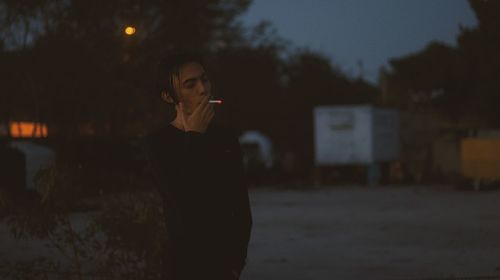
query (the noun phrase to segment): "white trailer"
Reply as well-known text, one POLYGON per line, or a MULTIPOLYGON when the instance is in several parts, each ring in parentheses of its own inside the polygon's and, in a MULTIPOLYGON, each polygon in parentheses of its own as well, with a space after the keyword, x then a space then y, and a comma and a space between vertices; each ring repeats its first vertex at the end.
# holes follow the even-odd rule
POLYGON ((365 165, 371 168, 377 168, 377 163, 394 161, 398 159, 399 155, 399 118, 397 110, 378 108, 367 105, 360 106, 322 106, 314 108, 314 128, 315 166, 365 165))

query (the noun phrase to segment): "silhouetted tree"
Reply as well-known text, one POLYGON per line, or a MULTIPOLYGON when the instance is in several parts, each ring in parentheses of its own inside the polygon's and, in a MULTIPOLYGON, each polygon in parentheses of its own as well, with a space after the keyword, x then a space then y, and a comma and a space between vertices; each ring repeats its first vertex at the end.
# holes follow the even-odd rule
POLYGON ((469 4, 478 18, 478 26, 470 28, 461 27, 460 35, 457 37, 458 47, 452 47, 436 42, 429 44, 423 51, 400 58, 391 60, 392 71, 389 75, 388 89, 390 93, 390 102, 395 105, 406 109, 410 106, 421 106, 441 112, 451 120, 471 122, 481 125, 499 126, 500 121, 499 108, 500 100, 500 84, 498 80, 500 73, 500 12, 500 3, 495 1, 469 0, 469 4))
POLYGON ((468 115, 479 115, 484 120, 485 124, 495 126, 500 125, 500 116, 498 113, 500 109, 500 84, 498 80, 500 73, 500 3, 497 1, 492 1, 470 0, 469 3, 475 14, 479 24, 473 28, 463 28, 457 40, 459 45, 458 49, 463 62, 459 76, 460 84, 460 88, 463 92, 465 106, 463 112, 468 115))
POLYGON ((441 99, 447 100, 450 96, 456 97, 457 93, 457 78, 459 62, 459 57, 455 48, 436 42, 432 42, 423 50, 415 54, 410 55, 397 59, 392 59, 390 63, 393 71, 389 77, 389 86, 391 93, 390 103, 406 109, 414 102, 419 102, 424 103, 428 106, 434 104, 441 99))
POLYGON ((100 135, 107 134, 116 135, 125 134, 136 128, 135 133, 143 127, 144 120, 155 117, 152 94, 157 60, 165 53, 174 49, 195 49, 199 51, 209 53, 238 41, 241 27, 235 19, 251 2, 246 0, 214 1, 136 1, 42 1, 37 3, 1 0, 0 5, 1 38, 11 50, 7 55, 12 62, 6 69, 13 78, 12 85, 4 91, 17 101, 8 104, 16 107, 8 110, 17 118, 39 118, 60 129, 61 134, 74 135, 79 125, 88 123, 100 135), (136 26, 137 33, 132 36, 124 35, 123 30, 126 25, 136 26), (24 34, 20 44, 18 38, 20 33, 24 34))
POLYGON ((232 121, 239 127, 246 129, 258 129, 269 135, 273 133, 281 120, 279 117, 280 111, 287 101, 282 98, 283 87, 280 83, 281 79, 283 62, 279 57, 278 49, 269 46, 267 47, 244 47, 233 49, 227 49, 216 54, 214 72, 214 93, 219 94, 223 97, 227 105, 220 107, 224 117, 232 121))
POLYGON ((281 152, 292 151, 296 156, 298 173, 307 179, 310 174, 313 163, 314 148, 313 143, 313 107, 324 105, 373 104, 379 92, 372 86, 361 80, 352 80, 348 78, 337 68, 333 66, 328 58, 320 54, 307 50, 299 50, 291 55, 284 67, 284 90, 277 115, 281 116, 280 126, 276 130, 278 134, 278 141, 281 152))

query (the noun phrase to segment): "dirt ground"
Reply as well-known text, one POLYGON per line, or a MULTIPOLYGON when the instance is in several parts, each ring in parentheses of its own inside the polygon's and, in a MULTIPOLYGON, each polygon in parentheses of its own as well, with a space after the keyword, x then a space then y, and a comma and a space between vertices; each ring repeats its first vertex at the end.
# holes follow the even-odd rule
MULTIPOLYGON (((279 191, 272 189, 252 189, 250 193, 254 224, 246 267, 240 280, 301 280, 338 279, 343 280, 384 279, 499 279, 492 276, 500 275, 500 191, 490 192, 464 192, 441 186, 407 186, 375 187, 348 186, 342 187, 325 187, 304 191, 279 191)), ((15 241, 9 236, 5 226, 0 224, 0 259, 24 256, 41 249, 37 242, 15 241)))
POLYGON ((500 192, 460 192, 444 187, 405 186, 401 187, 347 187, 323 188, 312 191, 292 191, 280 192, 269 190, 252 191, 251 196, 254 224, 247 265, 241 280, 286 279, 290 280, 343 279, 448 279, 452 277, 472 279, 485 279, 478 276, 499 279, 491 276, 500 275, 500 192))

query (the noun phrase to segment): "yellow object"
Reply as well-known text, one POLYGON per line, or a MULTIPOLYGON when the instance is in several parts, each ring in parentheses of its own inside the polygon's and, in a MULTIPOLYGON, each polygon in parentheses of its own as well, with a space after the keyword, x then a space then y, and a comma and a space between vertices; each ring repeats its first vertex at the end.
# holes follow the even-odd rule
POLYGON ((135 34, 136 30, 136 28, 131 26, 127 26, 124 31, 126 35, 132 36, 131 35, 135 34))
POLYGON ((10 122, 9 126, 10 132, 11 137, 16 138, 46 138, 48 135, 48 130, 46 124, 31 122, 10 122))
POLYGON ((500 179, 500 138, 464 138, 461 143, 461 162, 462 176, 475 179, 481 179, 496 180, 500 179))

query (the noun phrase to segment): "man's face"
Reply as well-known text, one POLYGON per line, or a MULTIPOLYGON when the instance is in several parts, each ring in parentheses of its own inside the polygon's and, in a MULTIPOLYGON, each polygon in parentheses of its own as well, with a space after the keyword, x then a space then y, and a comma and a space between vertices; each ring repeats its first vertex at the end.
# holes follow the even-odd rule
MULTIPOLYGON (((194 62, 190 62, 181 66, 179 70, 179 77, 174 77, 174 89, 177 95, 179 101, 183 103, 183 109, 188 115, 192 113, 196 107, 200 104, 203 97, 207 95, 211 95, 211 84, 204 69, 200 64, 194 62)), ((171 93, 167 93, 164 98, 167 102, 171 102, 173 100, 167 96, 171 93)))

